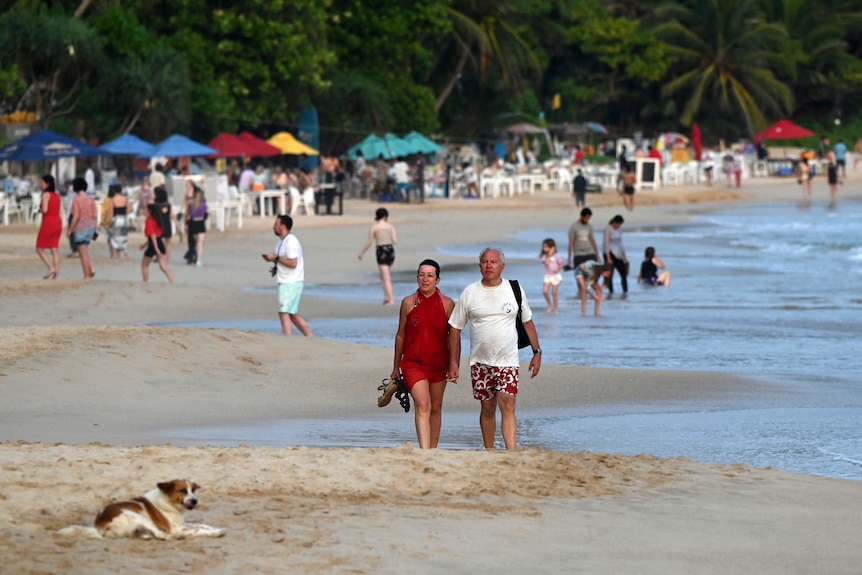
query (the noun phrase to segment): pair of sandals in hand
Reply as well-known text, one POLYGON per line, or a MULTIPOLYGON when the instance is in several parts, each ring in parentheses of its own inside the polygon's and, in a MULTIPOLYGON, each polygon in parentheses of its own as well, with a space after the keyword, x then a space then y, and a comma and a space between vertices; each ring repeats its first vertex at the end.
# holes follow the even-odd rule
POLYGON ((378 407, 384 407, 390 403, 393 395, 398 399, 405 412, 409 412, 410 408, 410 398, 402 377, 395 378, 383 379, 381 384, 378 388, 383 394, 378 398, 378 407))

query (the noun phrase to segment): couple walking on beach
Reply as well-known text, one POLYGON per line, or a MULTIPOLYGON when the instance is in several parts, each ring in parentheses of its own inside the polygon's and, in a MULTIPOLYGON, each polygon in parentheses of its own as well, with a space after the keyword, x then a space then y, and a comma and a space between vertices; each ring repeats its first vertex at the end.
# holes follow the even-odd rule
POLYGON ((496 431, 496 413, 499 406, 503 441, 508 450, 516 447, 516 425, 515 407, 519 378, 518 334, 515 319, 520 313, 533 353, 529 366, 531 378, 538 374, 541 364, 541 349, 525 293, 515 294, 516 287, 502 278, 506 258, 502 250, 488 247, 481 251, 479 261, 481 279, 465 288, 456 303, 439 291, 440 267, 434 260, 426 259, 420 263, 417 273, 418 290, 401 301, 398 331, 395 338, 394 363, 390 383, 384 387, 384 393, 377 404, 386 405, 397 389, 398 374, 413 398, 417 436, 421 448, 436 448, 440 437, 442 403, 447 381, 458 383, 461 357, 461 331, 470 324, 470 375, 474 398, 481 402, 480 425, 484 447, 493 450, 496 431))

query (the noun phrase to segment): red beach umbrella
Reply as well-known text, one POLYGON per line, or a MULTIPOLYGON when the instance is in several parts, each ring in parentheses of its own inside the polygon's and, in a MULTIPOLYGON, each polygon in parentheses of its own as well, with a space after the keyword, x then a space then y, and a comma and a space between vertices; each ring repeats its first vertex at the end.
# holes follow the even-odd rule
POLYGON ((248 132, 243 132, 238 135, 237 138, 249 146, 253 150, 248 155, 256 157, 269 157, 278 155, 282 155, 282 151, 278 148, 259 138, 248 132))
POLYGON ((699 162, 702 157, 702 150, 701 131, 698 124, 694 123, 692 127, 691 138, 692 145, 694 149, 695 155, 695 160, 699 162))
POLYGON ((250 152, 252 147, 231 134, 223 133, 212 139, 207 145, 211 148, 217 150, 217 153, 206 156, 212 158, 237 157, 252 155, 250 152))
POLYGON ((753 137, 754 142, 759 142, 763 140, 798 139, 814 136, 815 133, 788 120, 783 119, 776 122, 772 125, 753 137))

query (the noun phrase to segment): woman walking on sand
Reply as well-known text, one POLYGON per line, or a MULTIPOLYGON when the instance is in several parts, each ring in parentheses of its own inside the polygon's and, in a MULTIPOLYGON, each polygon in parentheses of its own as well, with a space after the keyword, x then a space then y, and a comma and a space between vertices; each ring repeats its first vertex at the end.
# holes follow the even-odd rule
POLYGON ((373 242, 376 243, 376 255, 384 298, 383 305, 394 305, 391 281, 391 267, 395 259, 395 251, 394 247, 397 243, 397 237, 395 229, 388 221, 389 214, 386 208, 378 208, 375 215, 375 222, 370 229, 368 239, 358 255, 360 261, 373 242))
POLYGON ((130 226, 129 213, 130 208, 128 198, 124 195, 121 184, 113 184, 109 187, 108 202, 104 218, 107 222, 106 228, 108 236, 108 242, 111 258, 119 259, 122 255, 126 260, 130 259, 127 252, 128 242, 128 235, 130 226))
POLYGON ((162 215, 161 207, 155 203, 148 205, 148 216, 145 222, 144 229, 146 240, 140 247, 141 250, 145 250, 142 260, 142 278, 144 283, 148 282, 149 276, 149 266, 153 258, 157 258, 158 265, 171 284, 175 281, 171 271, 168 266, 166 250, 166 244, 161 236, 162 232, 160 225, 163 216, 162 215))
POLYGON ((42 191, 40 207, 42 218, 36 242, 36 252, 48 269, 48 272, 43 279, 56 279, 58 274, 60 262, 59 253, 59 244, 62 233, 62 221, 60 213, 61 200, 55 189, 55 181, 52 175, 44 175, 40 181, 40 186, 42 191))
POLYGON ((439 290, 439 263, 427 258, 420 263, 417 273, 418 288, 416 292, 404 298, 401 304, 398 330, 395 338, 394 363, 390 381, 378 403, 385 405, 397 389, 397 383, 393 382, 401 375, 414 403, 414 417, 418 441, 421 449, 437 448, 440 436, 442 403, 446 385, 446 377, 449 359, 448 335, 449 331, 448 318, 454 308, 454 301, 439 290))
POLYGON ((206 232, 206 220, 209 214, 205 196, 203 189, 193 185, 193 190, 191 199, 189 200, 185 210, 186 223, 188 228, 187 232, 189 236, 189 250, 185 257, 189 265, 195 265, 200 268, 203 265, 202 258, 206 232))
POLYGON ((73 199, 71 207, 71 219, 67 231, 67 235, 70 239, 73 246, 80 255, 81 264, 84 278, 89 280, 96 275, 88 252, 88 246, 94 238, 95 229, 98 223, 98 216, 99 210, 94 199, 86 194, 88 185, 83 178, 75 178, 73 182, 73 189, 76 195, 73 199))

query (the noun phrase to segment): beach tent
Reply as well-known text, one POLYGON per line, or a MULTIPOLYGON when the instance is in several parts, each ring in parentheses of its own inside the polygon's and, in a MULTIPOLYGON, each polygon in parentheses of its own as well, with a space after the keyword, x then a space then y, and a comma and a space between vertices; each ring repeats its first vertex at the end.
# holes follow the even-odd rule
POLYGON ((281 149, 270 144, 266 141, 248 132, 242 132, 236 137, 250 146, 253 150, 250 155, 254 157, 268 157, 282 155, 281 149))
POLYGON ((765 140, 798 139, 810 137, 815 135, 815 133, 788 120, 783 119, 776 122, 753 137, 755 143, 765 140))
POLYGON ((440 145, 431 140, 419 132, 415 131, 412 131, 405 135, 403 139, 411 146, 413 153, 430 154, 440 153, 443 149, 440 145))
POLYGON ((281 154, 292 155, 298 155, 302 154, 311 155, 319 155, 318 151, 303 143, 298 140, 288 132, 284 131, 276 134, 267 140, 267 143, 279 149, 281 154))
POLYGON ((112 155, 112 153, 65 136, 46 130, 41 130, 4 147, 0 148, 0 161, 9 161, 28 162, 73 157, 86 157, 106 155, 112 155))
POLYGON ((218 151, 210 147, 194 141, 185 136, 178 134, 174 134, 161 142, 153 146, 151 150, 138 156, 146 158, 157 157, 182 157, 205 156, 213 154, 218 154, 218 151))
POLYGON ((107 154, 122 155, 131 155, 136 156, 147 153, 154 147, 149 143, 131 134, 125 134, 113 140, 98 147, 107 154))

